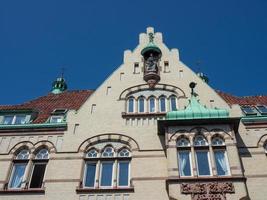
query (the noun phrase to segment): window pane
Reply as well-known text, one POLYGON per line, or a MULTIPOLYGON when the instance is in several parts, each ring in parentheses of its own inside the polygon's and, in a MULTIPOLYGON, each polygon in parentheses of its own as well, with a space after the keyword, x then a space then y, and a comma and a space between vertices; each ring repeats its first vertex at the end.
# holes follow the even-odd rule
POLYGON ((87 187, 94 187, 95 181, 96 165, 96 163, 87 163, 86 166, 86 173, 84 186, 87 187))
POLYGON ((36 164, 34 165, 34 169, 32 174, 31 185, 30 183, 30 188, 41 188, 43 183, 43 180, 45 172, 46 164, 44 163, 40 164, 36 164))
POLYGON ((39 153, 37 153, 35 158, 38 159, 48 159, 49 155, 49 153, 47 149, 42 149, 37 152, 39 153))
POLYGON ((171 97, 170 101, 171 105, 171 111, 173 111, 177 110, 176 99, 175 97, 171 97))
POLYGON ((132 98, 131 97, 128 101, 128 112, 134 112, 134 99, 132 98))
POLYGON ((219 175, 228 175, 229 173, 228 168, 228 164, 227 160, 225 156, 225 152, 223 151, 215 151, 214 153, 216 165, 217 173, 219 175))
POLYGON ((15 124, 25 124, 26 120, 26 115, 16 115, 15 124))
POLYGON ((26 166, 26 164, 24 163, 22 164, 15 164, 13 168, 13 173, 12 178, 10 184, 10 188, 20 188, 22 183, 25 170, 26 166))
POLYGON ((9 124, 13 124, 12 123, 14 116, 4 116, 3 124, 7 124, 5 125, 9 124))
POLYGON ((117 163, 119 164, 119 186, 128 186, 129 184, 129 162, 121 162, 117 163))
POLYGON ((59 123, 63 122, 63 116, 51 116, 50 121, 50 123, 59 123))
POLYGON ((165 97, 161 97, 163 98, 160 98, 160 110, 161 112, 165 112, 166 110, 166 104, 165 97))
POLYGON ((191 168, 190 153, 185 151, 183 152, 179 152, 179 165, 180 175, 183 176, 191 176, 191 168))
POLYGON ((102 163, 101 180, 101 186, 111 186, 112 184, 112 180, 113 166, 113 162, 108 162, 110 163, 105 162, 107 163, 102 163))
POLYGON ((197 151, 196 154, 197 163, 198 173, 200 175, 210 175, 210 170, 209 163, 208 152, 204 151, 197 151))
POLYGON ((149 103, 149 111, 151 112, 155 112, 155 98, 150 98, 149 103))
POLYGON ((144 98, 140 98, 139 101, 139 112, 144 112, 144 98))

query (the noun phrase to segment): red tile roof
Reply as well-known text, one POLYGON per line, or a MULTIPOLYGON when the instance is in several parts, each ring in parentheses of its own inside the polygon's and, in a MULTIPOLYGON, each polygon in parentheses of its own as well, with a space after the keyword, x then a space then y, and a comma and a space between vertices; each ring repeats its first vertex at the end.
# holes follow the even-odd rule
POLYGON ((219 91, 215 91, 230 105, 236 104, 243 105, 267 105, 267 95, 251 96, 239 97, 226 93, 219 91))
POLYGON ((74 90, 72 91, 66 91, 62 93, 58 94, 49 93, 48 95, 44 96, 38 98, 18 105, 0 105, 0 110, 9 110, 7 111, 16 110, 23 110, 28 109, 33 110, 38 112, 37 118, 35 119, 34 119, 33 123, 43 123, 47 121, 51 114, 55 109, 61 109, 76 110, 80 108, 81 106, 88 98, 93 92, 92 90, 74 90))

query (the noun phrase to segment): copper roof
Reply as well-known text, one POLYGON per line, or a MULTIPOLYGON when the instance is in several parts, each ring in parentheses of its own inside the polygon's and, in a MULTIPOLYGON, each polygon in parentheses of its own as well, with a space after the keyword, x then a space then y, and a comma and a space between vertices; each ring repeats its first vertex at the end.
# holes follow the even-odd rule
POLYGON ((74 90, 72 91, 66 91, 62 93, 58 94, 49 93, 48 95, 40 97, 30 101, 17 105, 0 105, 0 110, 12 111, 13 110, 32 110, 38 112, 38 116, 34 119, 33 123, 43 123, 47 121, 51 114, 55 109, 61 109, 76 110, 80 108, 81 106, 88 98, 93 92, 92 90, 74 90))
POLYGON ((267 105, 267 95, 251 96, 239 97, 223 92, 219 91, 215 91, 230 105, 236 104, 243 105, 267 105))

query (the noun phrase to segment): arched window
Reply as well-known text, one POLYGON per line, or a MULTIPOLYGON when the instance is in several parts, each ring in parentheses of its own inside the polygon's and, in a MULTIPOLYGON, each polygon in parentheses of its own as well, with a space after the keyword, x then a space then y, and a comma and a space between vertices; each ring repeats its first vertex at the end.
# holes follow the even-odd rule
POLYGON ((31 176, 29 187, 32 188, 42 188, 43 186, 43 181, 47 164, 48 163, 49 153, 47 149, 45 148, 43 148, 39 150, 38 151, 35 156, 35 157, 33 160, 33 164, 31 176))
POLYGON ((167 111, 166 104, 166 97, 163 96, 159 98, 159 108, 160 112, 166 112, 167 111))
POLYGON ((186 138, 180 138, 177 142, 178 161, 178 164, 180 176, 192 176, 192 171, 191 154, 190 143, 188 139, 186 138))
POLYGON ((101 155, 99 158, 97 151, 94 149, 89 150, 86 154, 85 161, 85 169, 84 174, 83 187, 95 188, 97 187, 104 188, 108 188, 116 186, 117 187, 130 187, 130 151, 126 148, 121 149, 116 155, 113 146, 106 146, 102 151, 101 155), (117 173, 117 177, 113 176, 117 173), (97 181, 97 180, 99 180, 99 186, 97 181))
POLYGON ((210 176, 211 174, 211 165, 210 158, 209 149, 207 141, 203 135, 196 135, 194 139, 194 146, 196 162, 198 174, 200 176, 210 176))
POLYGON ((267 140, 264 145, 264 149, 266 154, 267 154, 267 140))
POLYGON ((27 149, 23 149, 21 150, 20 150, 13 161, 13 165, 8 187, 13 189, 17 189, 22 188, 23 185, 22 184, 25 178, 25 171, 29 161, 29 150, 27 149))
POLYGON ((203 138, 205 137, 201 135, 197 135, 194 139, 194 146, 207 146, 208 144, 205 138, 203 138))
POLYGON ((154 97, 150 97, 149 100, 149 112, 152 113, 156 112, 156 99, 154 97))
MULTIPOLYGON (((123 160, 118 160, 118 186, 121 187, 128 187, 130 184, 129 174, 130 172, 130 159, 125 159, 123 160)), ((118 156, 122 158, 122 157, 125 158, 130 157, 130 153, 128 149, 124 148, 123 149, 119 151, 118 156)))
POLYGON ((177 142, 177 147, 186 147, 190 146, 190 141, 186 138, 180 138, 177 142))
POLYGON ((225 144, 224 140, 220 137, 216 136, 217 137, 212 138, 212 144, 214 156, 216 167, 216 171, 218 176, 225 176, 230 174, 229 163, 228 164, 228 159, 226 151, 225 144))
POLYGON ((138 100, 138 112, 141 113, 145 112, 145 98, 143 97, 139 97, 138 100))
POLYGON ((112 147, 106 147, 103 152, 102 155, 102 157, 113 157, 114 155, 114 151, 112 147))
POLYGON ((170 110, 172 111, 176 111, 177 109, 177 98, 175 96, 171 96, 170 99, 170 110))
POLYGON ((88 151, 86 155, 87 158, 96 158, 98 154, 99 153, 95 150, 97 149, 92 149, 88 151))
POLYGON ((128 110, 127 108, 128 112, 129 113, 133 113, 134 111, 134 105, 135 99, 132 97, 131 96, 128 100, 128 105, 127 103, 128 110))

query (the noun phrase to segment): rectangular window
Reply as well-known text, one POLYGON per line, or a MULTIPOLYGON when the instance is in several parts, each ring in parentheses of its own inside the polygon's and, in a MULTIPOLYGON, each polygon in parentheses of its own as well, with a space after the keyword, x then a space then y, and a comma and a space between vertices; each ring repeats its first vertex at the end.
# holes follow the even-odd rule
POLYGON ((96 163, 86 163, 85 177, 84 182, 84 186, 87 187, 94 187, 95 185, 96 168, 96 163))
POLYGON ((222 176, 228 175, 230 174, 229 171, 229 167, 228 160, 225 153, 227 153, 223 150, 218 150, 214 151, 215 162, 216 164, 217 175, 222 176))
POLYGON ((4 125, 8 125, 13 123, 13 120, 14 116, 10 115, 11 116, 4 116, 3 123, 4 125))
POLYGON ((50 121, 50 123, 61 123, 63 120, 63 116, 59 115, 61 116, 51 116, 50 121))
POLYGON ((100 186, 112 186, 113 170, 113 162, 102 162, 101 165, 101 179, 100 186))
POLYGON ((178 154, 178 158, 179 166, 180 176, 191 176, 191 156, 189 151, 180 151, 178 154))
POLYGON ((44 176, 46 167, 46 163, 35 163, 33 169, 30 185, 30 188, 42 188, 44 176))
POLYGON ((25 124, 26 122, 26 115, 16 115, 16 116, 14 124, 25 124))
POLYGON ((140 72, 139 63, 134 63, 134 74, 140 74, 140 72))
POLYGON ((26 167, 27 164, 25 163, 17 163, 13 165, 12 175, 10 181, 9 187, 12 188, 20 188, 22 183, 26 167))
POLYGON ((122 161, 118 162, 118 171, 119 169, 118 176, 118 185, 121 186, 129 186, 129 163, 128 161, 124 162, 126 161, 122 161))
POLYGON ((155 112, 155 97, 154 99, 153 97, 149 99, 149 111, 151 112, 155 112))
POLYGON ((196 151, 196 160, 198 172, 198 175, 202 176, 206 176, 211 175, 210 166, 210 162, 209 155, 208 151, 196 151))

